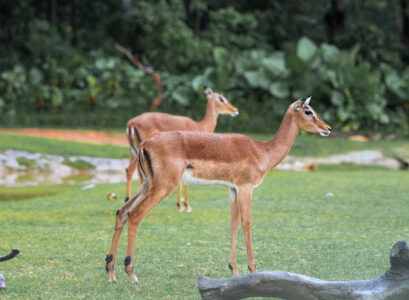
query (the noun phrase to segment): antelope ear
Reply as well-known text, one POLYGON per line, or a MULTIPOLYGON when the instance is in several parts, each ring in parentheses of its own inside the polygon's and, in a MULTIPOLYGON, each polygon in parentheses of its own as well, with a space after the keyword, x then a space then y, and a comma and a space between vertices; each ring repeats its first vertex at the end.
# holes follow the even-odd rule
POLYGON ((301 101, 296 101, 292 106, 293 111, 296 112, 300 111, 300 110, 302 106, 303 105, 301 101))
POLYGON ((206 86, 204 90, 204 94, 208 99, 212 94, 213 96, 213 92, 211 88, 207 87, 206 86))
POLYGON ((302 106, 303 107, 307 105, 309 105, 311 98, 311 96, 310 96, 306 98, 303 98, 302 100, 303 103, 302 106))

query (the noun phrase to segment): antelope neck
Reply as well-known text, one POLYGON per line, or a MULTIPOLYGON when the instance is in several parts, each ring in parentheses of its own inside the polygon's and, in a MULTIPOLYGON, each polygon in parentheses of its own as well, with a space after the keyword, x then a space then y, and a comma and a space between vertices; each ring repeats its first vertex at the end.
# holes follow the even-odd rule
POLYGON ((277 165, 283 160, 290 150, 292 146, 293 142, 299 131, 299 129, 294 116, 291 111, 287 111, 279 128, 276 134, 269 140, 264 143, 265 149, 268 155, 268 163, 269 169, 273 168, 277 165))
POLYGON ((218 115, 216 111, 214 101, 212 100, 208 100, 207 106, 206 113, 202 121, 198 122, 199 127, 201 131, 209 132, 213 132, 216 126, 217 120, 218 115))

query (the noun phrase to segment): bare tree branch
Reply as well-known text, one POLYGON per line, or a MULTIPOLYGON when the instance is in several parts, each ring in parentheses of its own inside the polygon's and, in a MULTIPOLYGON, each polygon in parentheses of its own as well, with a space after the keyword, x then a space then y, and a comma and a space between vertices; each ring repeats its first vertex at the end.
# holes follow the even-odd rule
POLYGON ((154 80, 158 90, 158 94, 157 97, 151 106, 150 111, 155 111, 162 101, 163 97, 163 85, 160 80, 160 75, 154 71, 154 70, 149 64, 145 56, 142 56, 142 60, 143 62, 136 56, 135 56, 128 50, 122 46, 116 43, 115 48, 122 53, 134 64, 140 69, 146 73, 150 75, 151 75, 154 80))
POLYGON ((15 248, 11 250, 13 251, 12 252, 6 255, 2 256, 0 256, 0 262, 9 260, 13 258, 20 253, 20 250, 15 248))
MULTIPOLYGON (((0 256, 0 262, 9 260, 13 258, 20 253, 20 250, 15 248, 13 248, 11 253, 8 254, 3 256, 0 256)), ((0 290, 5 290, 6 288, 6 283, 3 275, 1 273, 0 276, 0 290)))

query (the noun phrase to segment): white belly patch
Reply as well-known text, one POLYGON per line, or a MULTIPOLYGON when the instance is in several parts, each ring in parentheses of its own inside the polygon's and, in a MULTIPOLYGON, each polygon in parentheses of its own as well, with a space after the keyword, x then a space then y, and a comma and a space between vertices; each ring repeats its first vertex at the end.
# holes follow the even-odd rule
POLYGON ((194 177, 189 173, 192 173, 188 170, 185 170, 181 181, 185 184, 200 185, 221 185, 228 186, 228 187, 236 189, 236 185, 230 182, 228 182, 220 180, 211 180, 195 177, 194 177))
POLYGON ((232 195, 231 200, 234 201, 237 199, 238 194, 238 190, 237 186, 233 183, 220 180, 211 180, 195 177, 191 175, 191 170, 185 170, 182 178, 181 181, 184 184, 200 185, 204 186, 205 185, 223 185, 229 187, 230 189, 235 191, 235 196, 233 197, 232 195))

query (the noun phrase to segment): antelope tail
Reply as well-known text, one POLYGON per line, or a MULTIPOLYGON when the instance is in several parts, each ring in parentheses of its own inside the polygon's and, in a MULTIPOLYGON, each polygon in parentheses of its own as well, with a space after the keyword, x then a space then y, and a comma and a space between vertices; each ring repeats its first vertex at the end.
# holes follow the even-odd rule
POLYGON ((127 130, 127 135, 129 143, 131 147, 132 153, 133 151, 134 156, 138 156, 138 148, 141 141, 140 135, 136 127, 127 127, 126 132, 127 130))

